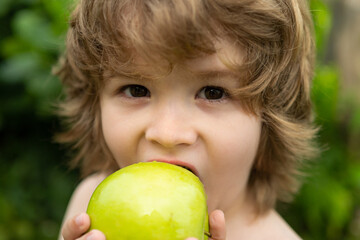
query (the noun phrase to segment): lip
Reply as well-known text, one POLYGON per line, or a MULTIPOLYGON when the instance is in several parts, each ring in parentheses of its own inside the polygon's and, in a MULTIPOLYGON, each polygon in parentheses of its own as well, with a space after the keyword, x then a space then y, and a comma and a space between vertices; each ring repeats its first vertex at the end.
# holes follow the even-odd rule
POLYGON ((155 161, 158 162, 162 162, 171 164, 190 169, 191 172, 198 177, 199 177, 199 173, 195 167, 195 166, 189 163, 178 160, 173 160, 157 159, 151 159, 153 160, 149 160, 146 162, 151 162, 155 161))

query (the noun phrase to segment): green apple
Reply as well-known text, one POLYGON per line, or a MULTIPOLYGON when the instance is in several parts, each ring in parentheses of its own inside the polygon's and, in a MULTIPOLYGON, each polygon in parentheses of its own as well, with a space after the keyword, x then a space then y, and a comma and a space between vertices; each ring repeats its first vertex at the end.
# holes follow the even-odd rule
POLYGON ((193 173, 179 166, 161 162, 149 162, 145 163, 137 163, 121 169, 107 177, 96 189, 93 194, 89 203, 87 211, 91 220, 91 225, 90 229, 97 229, 103 232, 108 240, 183 240, 188 237, 195 237, 201 240, 208 239, 207 234, 209 230, 206 197, 202 183, 193 173))

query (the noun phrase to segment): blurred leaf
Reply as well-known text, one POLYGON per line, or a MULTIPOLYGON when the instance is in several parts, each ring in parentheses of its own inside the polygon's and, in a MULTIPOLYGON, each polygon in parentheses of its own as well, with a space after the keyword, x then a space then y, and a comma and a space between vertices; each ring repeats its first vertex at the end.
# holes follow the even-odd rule
POLYGON ((16 222, 14 227, 15 233, 16 238, 19 239, 26 239, 33 238, 34 236, 34 232, 35 226, 29 222, 27 221, 21 220, 16 222))
POLYGON ((339 75, 337 70, 333 67, 326 66, 318 67, 313 81, 312 98, 314 102, 314 105, 317 116, 322 123, 327 122, 333 122, 336 118, 337 114, 339 83, 339 75))
POLYGON ((360 194, 360 161, 354 161, 356 162, 352 162, 351 165, 348 170, 348 176, 347 180, 349 181, 349 185, 353 187, 358 190, 357 193, 359 196, 360 194))
POLYGON ((353 134, 360 135, 360 106, 358 106, 353 109, 353 113, 352 117, 350 121, 350 130, 353 134))
POLYGON ((36 48, 49 51, 53 51, 57 52, 58 50, 59 40, 52 32, 51 26, 48 20, 43 15, 36 11, 30 10, 23 10, 18 12, 15 16, 13 26, 17 36, 26 41, 36 48))
POLYGON ((10 5, 12 0, 1 0, 0 3, 0 17, 4 16, 8 11, 10 7, 10 5))
POLYGON ((37 75, 33 77, 26 82, 26 88, 27 92, 30 96, 34 96, 36 99, 36 113, 40 116, 48 116, 53 115, 53 103, 56 98, 60 96, 61 90, 61 85, 59 81, 48 73, 44 72, 37 75))
POLYGON ((309 227, 313 233, 320 231, 325 228, 327 235, 327 239, 338 239, 341 234, 343 226, 348 222, 353 206, 353 202, 350 194, 339 182, 335 181, 331 178, 324 176, 313 178, 314 182, 305 185, 303 191, 301 200, 305 206, 307 223, 307 227, 309 227))
POLYGON ((23 81, 31 75, 32 75, 36 72, 40 71, 41 67, 41 60, 40 56, 36 53, 32 52, 15 55, 0 65, 0 81, 2 81, 10 83, 14 83, 23 81))
POLYGON ((42 0, 42 4, 43 3, 45 8, 52 18, 52 25, 53 29, 57 36, 63 36, 66 31, 68 26, 68 22, 69 14, 71 10, 71 4, 75 4, 73 0, 42 0))
POLYGON ((327 45, 327 42, 329 34, 331 29, 332 21, 330 12, 328 8, 324 3, 322 0, 314 0, 310 1, 310 6, 313 18, 315 30, 315 38, 317 50, 317 55, 320 56, 322 55, 324 50, 327 45))
POLYGON ((327 205, 328 219, 329 223, 327 227, 328 236, 341 236, 342 228, 350 218, 351 214, 351 210, 353 209, 353 205, 352 198, 348 190, 344 188, 342 184, 336 181, 329 181, 327 186, 324 186, 332 193, 329 197, 329 202, 327 205))
POLYGON ((13 36, 6 38, 2 41, 0 46, 1 48, 1 53, 5 58, 10 58, 14 56, 19 54, 23 54, 24 52, 28 52, 31 47, 31 45, 27 42, 23 40, 13 36))
POLYGON ((4 223, 10 219, 11 219, 14 213, 13 208, 9 201, 0 193, 0 213, 1 211, 0 218, 0 224, 3 223, 4 223))
POLYGON ((40 1, 38 0, 16 0, 17 3, 20 4, 34 5, 40 1))
POLYGON ((9 234, 9 230, 5 227, 7 226, 5 226, 0 223, 0 240, 10 240, 9 234))

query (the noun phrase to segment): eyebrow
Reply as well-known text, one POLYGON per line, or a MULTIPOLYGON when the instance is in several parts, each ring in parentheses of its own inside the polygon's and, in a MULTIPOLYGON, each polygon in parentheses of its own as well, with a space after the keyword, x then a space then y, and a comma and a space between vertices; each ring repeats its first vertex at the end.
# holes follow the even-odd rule
POLYGON ((193 74, 200 79, 208 80, 211 79, 232 78, 230 79, 239 79, 239 75, 231 71, 227 70, 209 70, 205 71, 200 71, 198 72, 194 71, 193 74))
MULTIPOLYGON (((240 79, 240 76, 234 72, 230 71, 226 69, 222 70, 215 70, 210 69, 210 70, 195 71, 193 70, 188 73, 192 74, 194 78, 200 80, 200 81, 215 80, 225 79, 232 80, 236 81, 240 79)), ((127 75, 123 74, 125 75, 121 75, 114 78, 112 79, 120 79, 117 77, 128 79, 136 80, 140 82, 143 81, 153 82, 156 81, 155 79, 138 75, 127 75)))

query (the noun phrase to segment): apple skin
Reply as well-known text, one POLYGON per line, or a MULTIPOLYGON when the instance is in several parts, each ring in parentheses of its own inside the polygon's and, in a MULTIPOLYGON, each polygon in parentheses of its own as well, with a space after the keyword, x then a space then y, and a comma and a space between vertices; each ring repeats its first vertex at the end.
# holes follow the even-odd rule
POLYGON ((101 182, 94 192, 88 205, 87 212, 91 220, 91 224, 90 229, 97 229, 103 232, 108 240, 183 240, 189 237, 195 237, 201 240, 205 240, 209 238, 203 233, 209 233, 208 215, 206 201, 206 195, 202 184, 198 177, 189 171, 179 166, 161 162, 149 162, 145 163, 137 163, 121 169, 111 175, 101 182))

